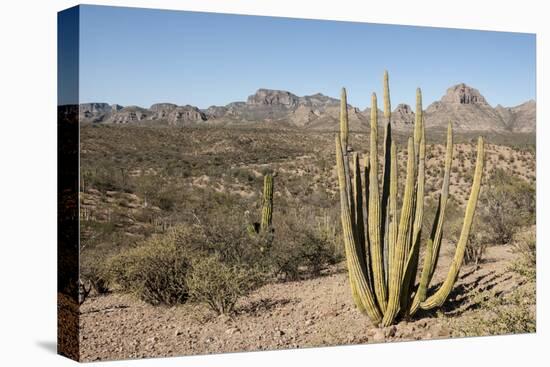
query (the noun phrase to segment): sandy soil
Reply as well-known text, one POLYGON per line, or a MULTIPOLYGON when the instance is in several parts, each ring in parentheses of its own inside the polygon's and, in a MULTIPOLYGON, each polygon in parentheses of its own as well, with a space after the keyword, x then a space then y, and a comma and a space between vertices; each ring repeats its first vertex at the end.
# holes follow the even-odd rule
MULTIPOLYGON (((516 281, 513 275, 506 271, 507 263, 516 256, 506 247, 489 247, 486 261, 478 267, 464 266, 454 291, 442 311, 419 314, 413 319, 388 328, 379 329, 370 324, 368 318, 358 312, 352 302, 345 269, 341 265, 333 269, 330 274, 311 280, 266 285, 241 302, 234 317, 216 316, 202 305, 188 304, 176 307, 154 307, 138 301, 127 295, 113 294, 88 299, 81 307, 81 326, 80 345, 81 360, 88 361, 246 351, 311 347, 453 337, 459 335, 452 325, 456 325, 457 318, 467 318, 479 311, 472 303, 470 295, 476 292, 485 292, 492 289, 506 292, 512 289, 516 281)), ((433 284, 440 282, 449 263, 452 249, 447 243, 442 250, 442 256, 433 284)))

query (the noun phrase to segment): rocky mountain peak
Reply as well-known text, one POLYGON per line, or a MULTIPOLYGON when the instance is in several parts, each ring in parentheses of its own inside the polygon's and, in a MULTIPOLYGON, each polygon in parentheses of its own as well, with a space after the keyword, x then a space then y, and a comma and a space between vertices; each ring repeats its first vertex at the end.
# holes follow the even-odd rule
POLYGON ((408 104, 401 103, 397 105, 397 106, 392 113, 392 121, 395 123, 400 123, 404 125, 410 125, 414 123, 415 118, 415 114, 412 109, 408 104))
POLYGON ((280 105, 288 107, 293 107, 297 105, 299 100, 299 97, 287 91, 280 90, 262 89, 257 89, 256 93, 248 97, 247 102, 248 105, 258 105, 271 106, 280 105))
POLYGON ((447 89, 446 94, 442 97, 441 101, 442 103, 457 104, 489 105, 488 104, 485 99, 480 93, 477 89, 471 87, 463 83, 461 83, 451 87, 447 89))

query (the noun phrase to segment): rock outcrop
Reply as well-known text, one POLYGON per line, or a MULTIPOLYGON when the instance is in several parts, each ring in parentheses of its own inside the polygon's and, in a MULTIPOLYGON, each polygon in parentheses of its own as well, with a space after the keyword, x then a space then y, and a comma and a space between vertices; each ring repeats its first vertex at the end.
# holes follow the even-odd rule
POLYGON ((514 107, 503 107, 499 105, 495 108, 505 122, 509 130, 519 132, 532 132, 536 130, 536 103, 533 99, 514 107))
POLYGON ((107 103, 81 103, 79 110, 79 117, 81 121, 100 122, 104 121, 110 117, 113 112, 116 112, 123 108, 122 106, 115 104, 111 105, 107 103))
POLYGON ((485 99, 479 92, 477 89, 470 87, 463 83, 461 83, 456 85, 449 88, 446 93, 441 99, 441 103, 445 104, 482 105, 488 105, 485 99))
POLYGON ((178 106, 170 112, 167 119, 169 124, 176 125, 192 123, 203 122, 207 120, 206 114, 196 107, 189 105, 183 106, 178 106))
POLYGON ((137 122, 145 120, 151 116, 151 111, 145 109, 138 106, 127 106, 116 112, 112 113, 111 117, 108 120, 108 122, 121 124, 137 122))
POLYGON ((394 111, 392 111, 392 115, 391 119, 392 121, 392 125, 401 128, 411 127, 414 123, 415 119, 415 114, 412 109, 408 104, 398 104, 394 111))
POLYGON ((247 100, 247 105, 251 105, 253 106, 257 105, 262 106, 277 106, 294 107, 298 105, 299 98, 295 95, 287 91, 264 89, 260 89, 254 94, 249 96, 247 100))
POLYGON ((456 129, 471 131, 507 131, 506 124, 496 110, 490 106, 478 90, 461 83, 449 88, 444 96, 440 100, 433 103, 426 109, 425 118, 426 127, 444 127, 451 120, 456 129))

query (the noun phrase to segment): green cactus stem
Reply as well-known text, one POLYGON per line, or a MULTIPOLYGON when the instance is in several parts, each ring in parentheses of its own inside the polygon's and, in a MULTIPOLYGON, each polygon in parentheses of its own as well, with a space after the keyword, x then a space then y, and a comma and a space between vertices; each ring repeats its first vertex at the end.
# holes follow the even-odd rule
POLYGON ((273 204, 273 176, 270 174, 266 174, 264 177, 263 200, 262 212, 261 223, 260 227, 261 231, 266 231, 271 228, 272 224, 273 204))

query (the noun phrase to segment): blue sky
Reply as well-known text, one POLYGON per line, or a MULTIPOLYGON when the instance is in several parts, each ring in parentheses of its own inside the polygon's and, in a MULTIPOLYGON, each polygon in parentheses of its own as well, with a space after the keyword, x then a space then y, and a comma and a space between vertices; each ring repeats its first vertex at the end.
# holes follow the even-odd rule
POLYGON ((321 93, 338 98, 341 86, 348 88, 348 102, 363 109, 370 104, 370 94, 374 91, 381 94, 382 74, 386 68, 389 72, 393 106, 401 102, 413 104, 416 87, 422 87, 425 106, 441 97, 449 86, 462 82, 479 89, 491 105, 513 106, 535 97, 535 35, 529 34, 479 31, 312 20, 97 6, 82 6, 80 14, 80 102, 104 102, 147 107, 156 101, 195 105, 201 108, 243 100, 260 88, 283 89, 299 95, 321 93))

